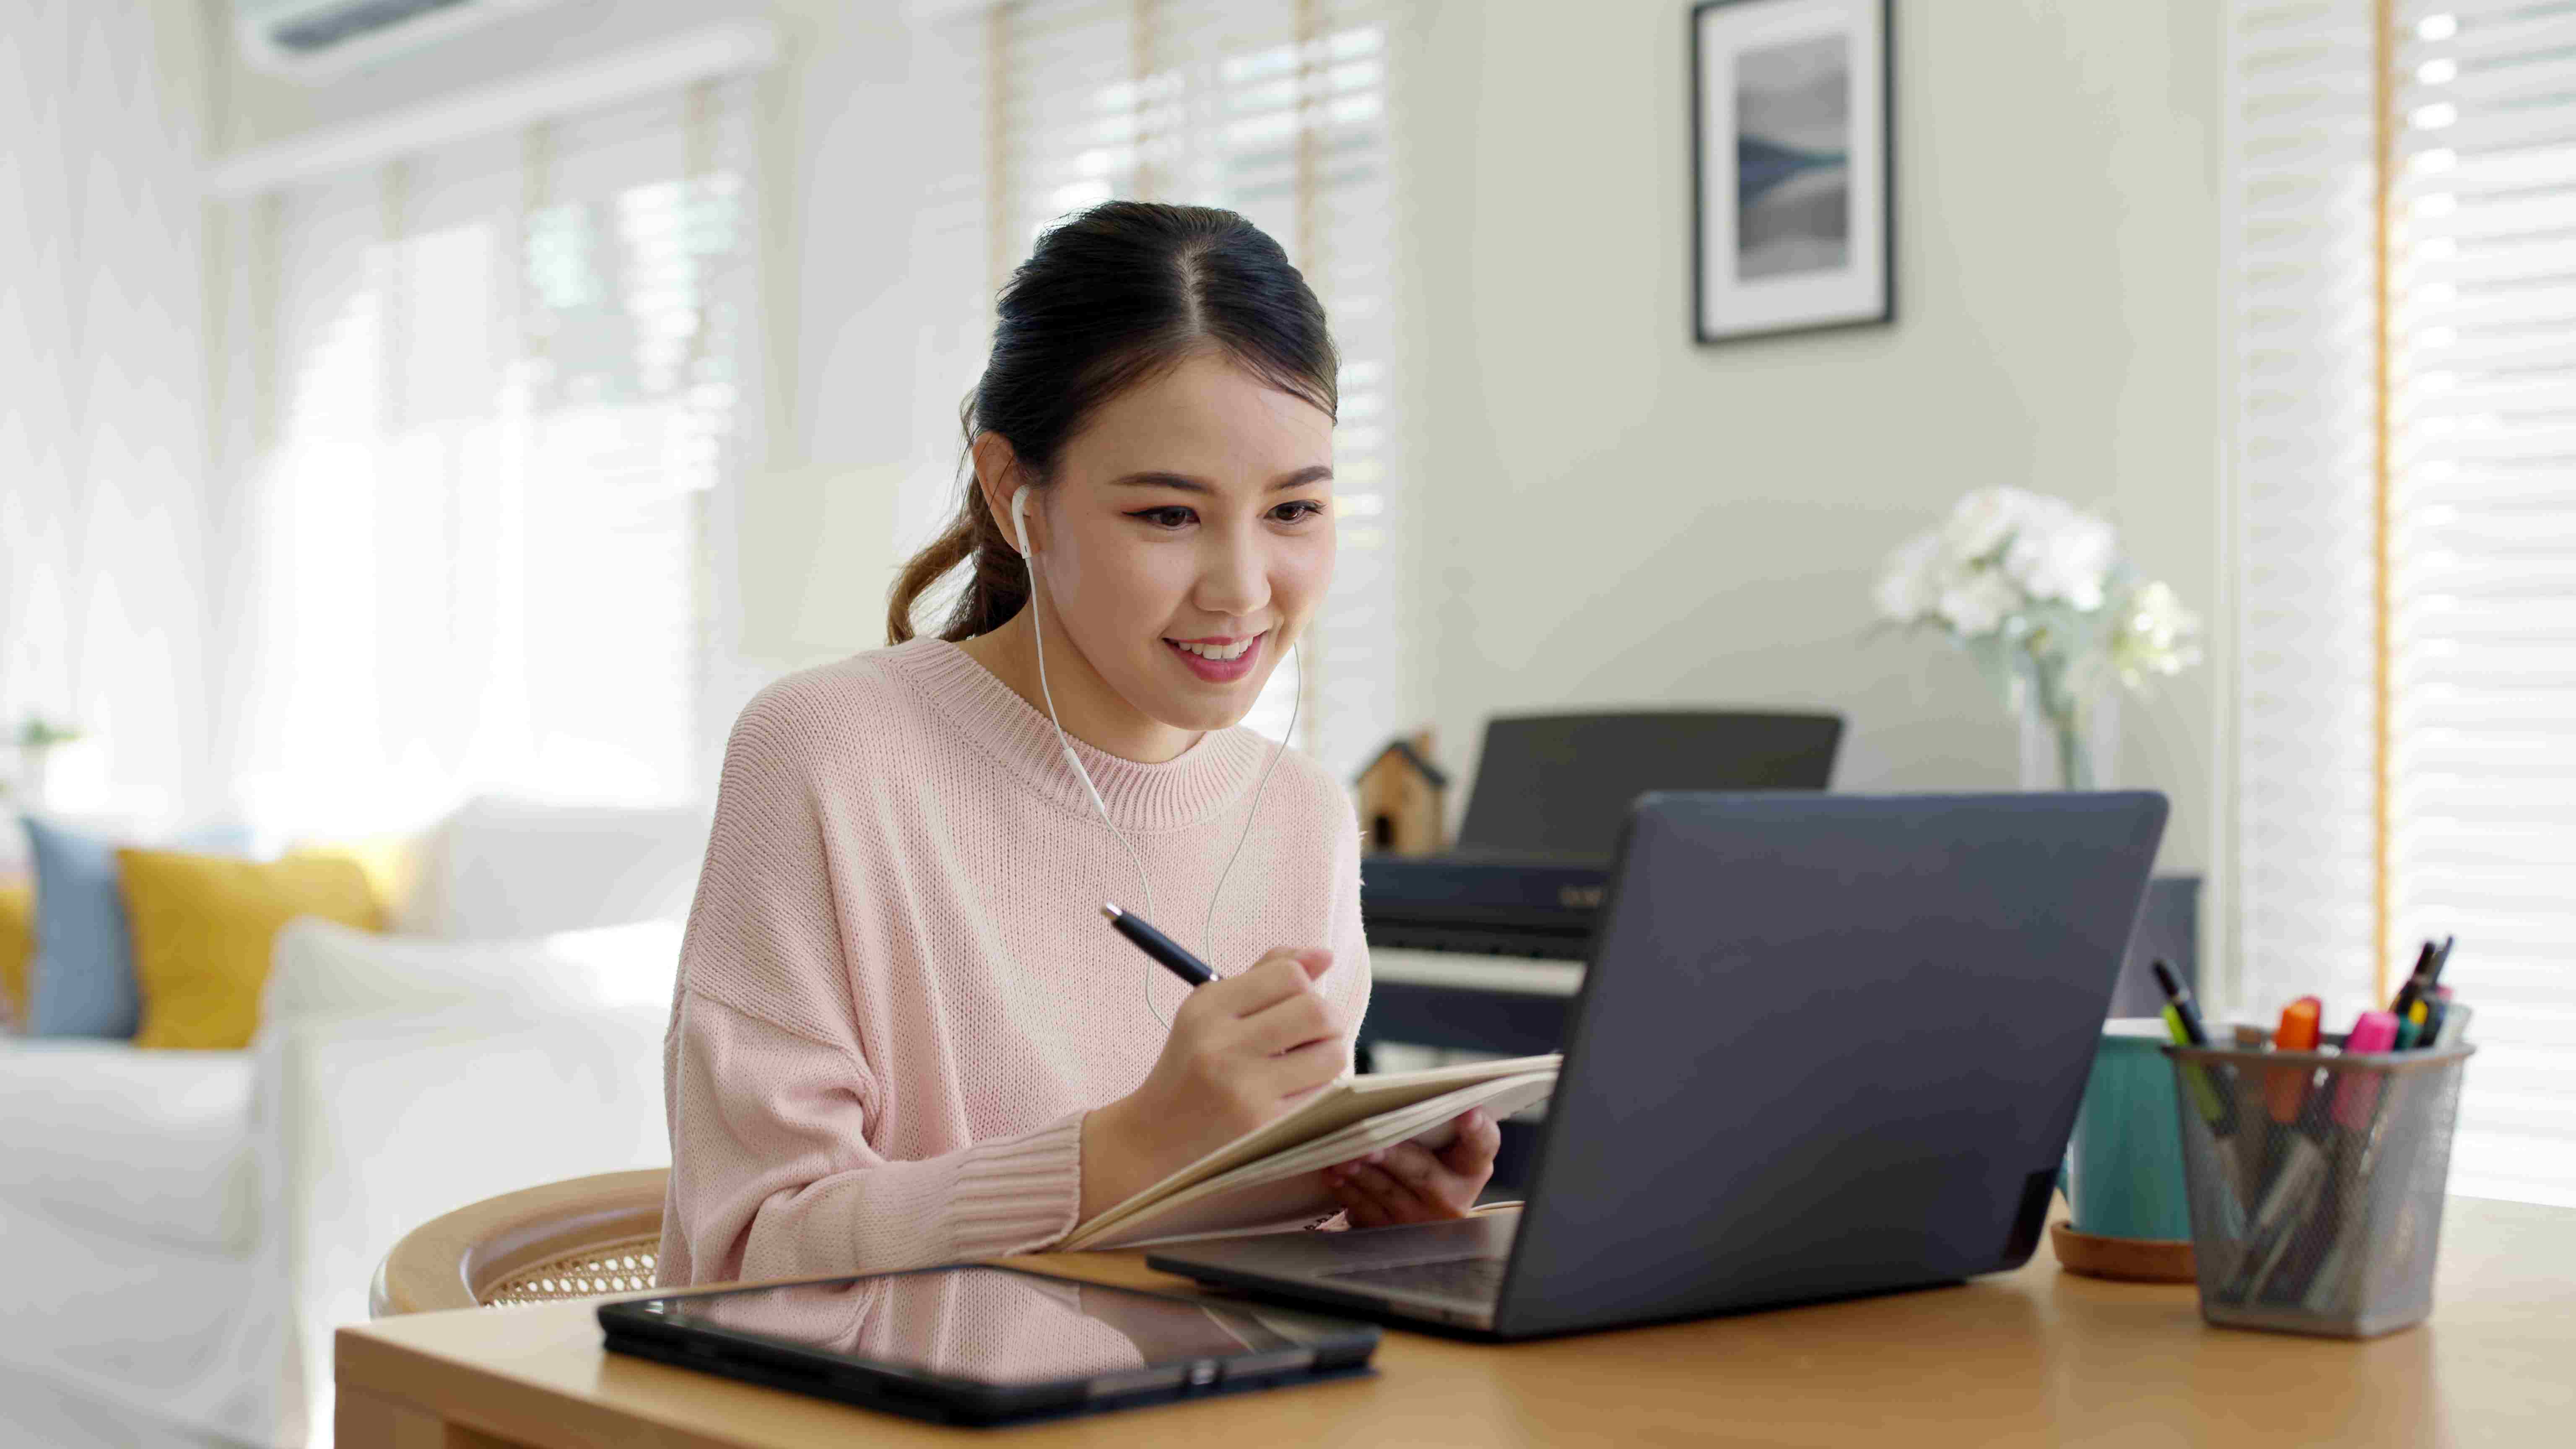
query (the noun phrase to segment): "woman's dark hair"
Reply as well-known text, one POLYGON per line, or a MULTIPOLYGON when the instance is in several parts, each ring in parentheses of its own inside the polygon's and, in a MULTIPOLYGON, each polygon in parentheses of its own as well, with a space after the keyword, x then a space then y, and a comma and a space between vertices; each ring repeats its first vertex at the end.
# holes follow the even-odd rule
POLYGON ((913 638, 912 609, 918 597, 962 562, 973 571, 939 635, 953 643, 987 632, 1018 613, 1029 593, 1023 564, 977 487, 970 450, 979 432, 1001 435, 1040 484, 1048 480, 1062 449, 1095 410, 1126 389, 1202 352, 1218 352, 1271 385, 1336 415, 1338 362, 1320 303, 1276 242, 1241 215, 1221 209, 1114 200, 1088 209, 1046 231, 1000 293, 993 344, 985 369, 959 411, 966 445, 964 498, 949 527, 906 565, 892 591, 888 620, 890 644, 913 638))

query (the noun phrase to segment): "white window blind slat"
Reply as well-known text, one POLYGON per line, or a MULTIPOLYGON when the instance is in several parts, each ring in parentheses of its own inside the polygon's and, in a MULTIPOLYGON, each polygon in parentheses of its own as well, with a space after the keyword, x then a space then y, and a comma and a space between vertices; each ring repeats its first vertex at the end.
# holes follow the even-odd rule
POLYGON ((2495 59, 2512 66, 2549 62, 2550 52, 2576 44, 2576 28, 2565 14, 2546 3, 2516 0, 2462 0, 2458 3, 2412 6, 2399 28, 2400 54, 2410 67, 2428 55, 2495 59))
POLYGON ((2530 118, 2514 116, 2484 117, 2444 121, 2436 127, 2423 124, 2424 114, 2441 115, 2443 112, 2418 113, 2417 124, 2407 127, 2396 147, 2400 161, 2437 171, 2470 162, 2509 156, 2534 143, 2564 144, 2576 138, 2576 128, 2560 123, 2544 127, 2530 118))
POLYGON ((2396 15, 2400 37, 2413 35, 2431 39, 2444 34, 2461 35, 2465 26, 2473 44, 2476 31, 2514 22, 2546 17, 2559 13, 2547 0, 2452 0, 2438 4, 2412 3, 2402 7, 2396 15))

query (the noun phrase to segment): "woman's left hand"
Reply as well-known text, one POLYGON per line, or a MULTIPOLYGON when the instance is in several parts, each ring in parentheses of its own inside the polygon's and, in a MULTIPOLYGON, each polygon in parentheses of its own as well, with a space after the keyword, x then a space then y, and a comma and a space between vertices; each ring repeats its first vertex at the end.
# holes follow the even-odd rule
POLYGON ((1500 1141, 1499 1129, 1487 1112, 1475 1108, 1455 1119, 1456 1135, 1449 1146, 1436 1154, 1412 1142, 1400 1142, 1322 1171, 1323 1181, 1342 1205, 1352 1228, 1367 1228, 1465 1217, 1490 1176, 1500 1141))

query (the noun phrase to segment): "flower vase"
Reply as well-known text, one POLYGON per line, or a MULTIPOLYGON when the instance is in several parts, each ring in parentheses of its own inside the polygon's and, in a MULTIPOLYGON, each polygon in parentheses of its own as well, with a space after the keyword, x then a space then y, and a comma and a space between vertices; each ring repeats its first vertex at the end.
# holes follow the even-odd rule
POLYGON ((2114 687, 2081 688, 2060 679, 2025 680, 2017 710, 2020 788, 2027 790, 2097 790, 2113 788, 2119 750, 2119 695, 2114 687))

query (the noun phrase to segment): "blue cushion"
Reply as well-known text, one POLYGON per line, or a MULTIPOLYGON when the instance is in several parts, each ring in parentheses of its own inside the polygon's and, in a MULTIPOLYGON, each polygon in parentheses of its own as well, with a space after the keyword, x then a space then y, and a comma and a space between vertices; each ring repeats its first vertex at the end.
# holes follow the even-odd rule
MULTIPOLYGON (((29 1036, 132 1038, 139 1026, 139 997, 114 851, 125 842, 91 836, 30 816, 25 817, 36 881, 34 952, 29 975, 29 1036)), ((176 843, 179 849, 238 855, 248 850, 247 832, 239 826, 222 826, 194 832, 176 843)))

